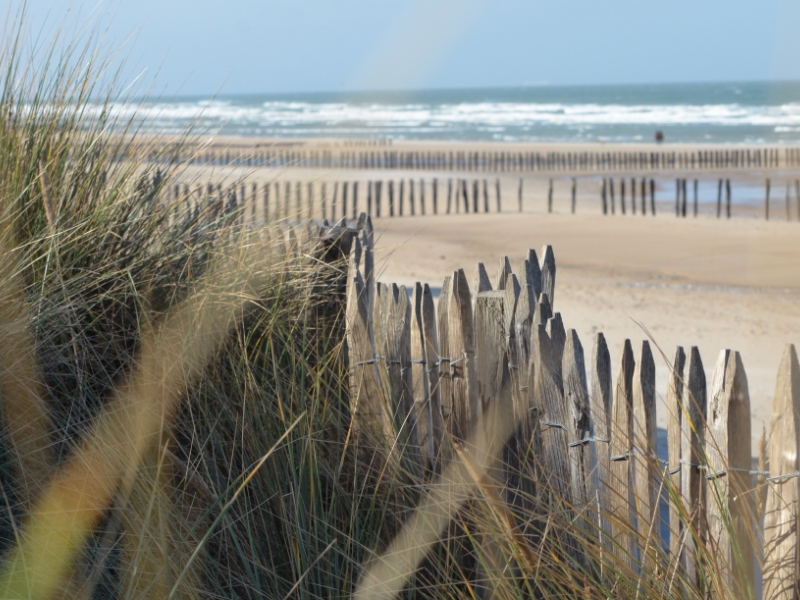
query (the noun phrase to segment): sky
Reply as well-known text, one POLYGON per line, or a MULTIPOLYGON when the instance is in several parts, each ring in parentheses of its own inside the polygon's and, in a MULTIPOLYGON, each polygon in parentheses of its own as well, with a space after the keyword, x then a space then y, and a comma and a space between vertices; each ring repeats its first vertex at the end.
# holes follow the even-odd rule
POLYGON ((800 3, 793 0, 227 0, 28 0, 28 25, 33 33, 49 30, 64 19, 71 26, 93 22, 102 28, 108 48, 120 48, 128 63, 128 79, 140 74, 160 94, 194 95, 402 89, 510 87, 514 86, 783 80, 800 78, 800 3))

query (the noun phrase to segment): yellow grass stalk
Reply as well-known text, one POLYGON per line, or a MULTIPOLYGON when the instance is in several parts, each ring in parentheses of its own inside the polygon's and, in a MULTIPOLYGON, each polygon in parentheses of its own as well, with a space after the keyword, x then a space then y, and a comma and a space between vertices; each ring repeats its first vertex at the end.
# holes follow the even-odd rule
POLYGON ((0 572, 0 597, 45 600, 55 594, 94 525, 98 522, 118 487, 128 488, 146 452, 158 442, 188 384, 201 370, 221 345, 236 317, 254 293, 264 275, 264 247, 241 247, 241 254, 218 260, 204 283, 159 325, 144 321, 142 341, 136 363, 128 379, 116 389, 90 431, 71 457, 52 478, 24 522, 20 540, 0 572), (244 256, 256 258, 247 265, 244 256))

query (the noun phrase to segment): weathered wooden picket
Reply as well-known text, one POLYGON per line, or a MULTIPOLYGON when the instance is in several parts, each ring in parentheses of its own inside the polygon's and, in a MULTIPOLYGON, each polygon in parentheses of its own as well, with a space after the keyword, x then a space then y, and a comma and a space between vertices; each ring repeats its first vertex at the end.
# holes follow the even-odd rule
POLYGON ((588 360, 576 330, 566 329, 555 307, 556 263, 552 247, 545 246, 539 258, 533 249, 515 274, 507 257, 501 258, 496 279, 491 280, 483 263, 477 266, 471 289, 463 268, 445 276, 436 302, 436 288, 418 282, 410 293, 402 286, 375 282, 372 220, 364 214, 350 252, 346 311, 352 412, 356 439, 365 449, 388 448, 427 481, 433 481, 475 435, 492 436, 484 419, 491 407, 513 416, 514 430, 505 443, 503 467, 490 472, 502 500, 523 522, 525 530, 553 539, 573 567, 602 579, 629 572, 640 581, 657 578, 670 597, 762 597, 769 600, 798 598, 798 458, 800 426, 800 368, 794 346, 787 346, 778 372, 768 453, 770 467, 754 470, 750 460, 751 430, 748 384, 739 352, 721 350, 709 387, 698 348, 677 348, 673 359, 664 361, 671 372, 666 392, 668 455, 657 457, 656 398, 656 363, 650 341, 624 342, 613 375, 610 352, 603 333, 596 334, 588 360), (564 527, 549 524, 551 515, 558 515, 564 527))

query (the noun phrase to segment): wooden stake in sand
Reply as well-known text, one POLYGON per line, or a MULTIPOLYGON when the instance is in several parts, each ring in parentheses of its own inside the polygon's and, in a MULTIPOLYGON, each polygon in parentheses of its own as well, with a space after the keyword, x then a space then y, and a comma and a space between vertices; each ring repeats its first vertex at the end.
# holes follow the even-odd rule
POLYGON ((575 177, 572 178, 571 199, 571 213, 575 215, 576 209, 576 199, 577 185, 577 181, 575 177))
POLYGON ((786 346, 779 369, 776 385, 769 439, 770 475, 768 479, 766 507, 764 518, 764 540, 763 597, 772 600, 789 600, 797 597, 798 500, 798 460, 800 424, 800 367, 794 345, 786 346))

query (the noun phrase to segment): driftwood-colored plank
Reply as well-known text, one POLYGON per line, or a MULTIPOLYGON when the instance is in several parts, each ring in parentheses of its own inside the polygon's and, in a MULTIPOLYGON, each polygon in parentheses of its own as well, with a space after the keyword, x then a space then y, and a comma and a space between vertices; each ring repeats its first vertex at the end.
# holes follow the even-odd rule
POLYGON ((390 394, 390 404, 394 415, 395 427, 398 434, 398 440, 404 451, 414 464, 419 464, 416 417, 411 379, 411 304, 405 287, 392 284, 387 299, 388 309, 385 313, 386 325, 386 363, 389 376, 390 394))
POLYGON ((537 302, 542 291, 542 273, 540 263, 536 253, 534 249, 529 249, 527 261, 525 264, 525 269, 528 279, 529 284, 532 288, 536 298, 537 302))
POLYGON ((690 586, 699 582, 699 574, 696 548, 705 542, 705 464, 704 447, 707 394, 705 374, 698 347, 692 346, 684 370, 682 430, 681 491, 683 507, 689 517, 689 530, 684 537, 683 549, 681 553, 681 565, 690 586))
POLYGON ((510 260, 508 256, 503 256, 500 260, 496 285, 495 289, 499 290, 503 290, 505 287, 507 277, 512 273, 512 270, 510 260))
POLYGON ((551 348, 554 354, 553 358, 556 365, 561 365, 563 360, 563 356, 566 339, 566 333, 560 313, 556 312, 552 317, 547 320, 546 327, 546 331, 551 343, 551 348))
POLYGON ((611 494, 610 449, 612 405, 612 380, 610 355, 603 332, 598 332, 595 337, 592 354, 591 371, 591 415, 594 433, 596 440, 594 444, 597 464, 597 490, 595 500, 598 506, 600 517, 598 524, 602 537, 601 541, 607 550, 611 550, 610 537, 610 524, 607 518, 609 508, 608 503, 611 494))
POLYGON ((474 325, 471 295, 463 269, 453 272, 448 312, 448 330, 450 353, 450 369, 453 394, 453 414, 451 432, 457 439, 465 440, 479 418, 474 345, 474 325))
POLYGON ((545 245, 542 251, 541 264, 542 292, 547 294, 551 308, 554 308, 554 297, 556 278, 556 264, 553 250, 551 245, 545 245))
POLYGON ((658 493, 662 471, 657 455, 656 399, 655 390, 655 364, 649 342, 644 340, 639 350, 634 371, 632 394, 633 406, 633 449, 632 453, 635 507, 638 529, 639 543, 642 553, 640 559, 643 572, 652 572, 656 564, 655 554, 660 550, 661 540, 658 516, 658 493))
POLYGON ((795 600, 798 596, 798 567, 797 563, 798 541, 798 480, 798 433, 800 429, 800 368, 794 344, 786 347, 778 370, 769 438, 770 480, 767 485, 767 496, 764 520, 764 558, 763 581, 764 598, 771 600, 795 600))
POLYGON ((492 286, 488 274, 483 263, 479 262, 476 267, 475 274, 473 278, 473 286, 477 293, 492 291, 492 286))
MULTIPOLYGON (((444 432, 452 432, 453 404, 453 395, 452 378, 450 370, 451 352, 449 337, 449 311, 452 280, 452 276, 445 276, 440 293, 437 310, 438 314, 439 372, 439 381, 438 385, 444 432)), ((443 450, 440 446, 440 456, 443 450)))
POLYGON ((477 392, 481 414, 487 409, 490 402, 501 401, 508 405, 508 410, 512 410, 510 399, 499 399, 498 395, 504 386, 507 390, 509 386, 502 381, 507 375, 507 364, 506 319, 504 310, 505 290, 479 292, 476 297, 475 306, 475 339, 477 392))
POLYGON ((713 374, 708 408, 706 449, 710 469, 707 475, 707 503, 708 539, 716 551, 717 566, 728 589, 719 590, 715 597, 753 598, 754 570, 753 527, 756 522, 752 489, 750 444, 751 434, 750 401, 747 379, 740 353, 724 349, 719 356, 713 374))
POLYGON ((684 372, 686 360, 684 348, 680 346, 676 348, 668 383, 666 403, 667 408, 668 464, 671 492, 669 498, 670 554, 674 561, 680 554, 684 526, 681 517, 681 509, 679 503, 681 496, 681 460, 683 445, 682 433, 684 372))
POLYGON ((353 416, 357 439, 366 444, 380 446, 388 440, 392 434, 392 427, 385 408, 381 391, 381 382, 374 343, 370 331, 371 316, 368 309, 367 294, 362 276, 358 267, 361 253, 361 244, 357 237, 351 247, 348 271, 346 316, 346 333, 348 345, 350 396, 351 412, 353 416))
POLYGON ((549 319, 553 316, 551 305, 547 293, 543 292, 539 295, 539 299, 535 307, 532 325, 535 324, 540 324, 545 325, 549 319))
POLYGON ((431 409, 429 398, 429 381, 426 374, 426 349, 422 311, 423 297, 423 289, 420 283, 416 282, 412 296, 411 343, 411 382, 417 429, 417 439, 423 466, 428 470, 432 467, 435 455, 431 409))
POLYGON ((611 454, 610 458, 611 466, 610 490, 608 502, 608 514, 616 559, 623 566, 630 568, 632 564, 631 559, 635 554, 635 541, 630 532, 633 514, 631 499, 631 469, 633 388, 633 378, 635 367, 634 357, 630 340, 626 339, 621 350, 613 396, 610 446, 611 454))
POLYGON ((425 347, 425 371, 428 381, 430 413, 431 417, 431 434, 433 446, 434 468, 438 459, 444 428, 443 430, 442 412, 440 402, 439 371, 439 349, 436 316, 433 298, 429 285, 424 283, 421 303, 422 315, 423 335, 425 347))
POLYGON ((595 518, 592 478, 594 459, 592 453, 593 447, 590 443, 591 425, 589 399, 583 348, 576 331, 570 328, 566 333, 566 339, 563 351, 562 365, 564 396, 568 413, 568 434, 572 492, 575 509, 583 515, 585 521, 582 526, 585 535, 591 535, 595 518))

